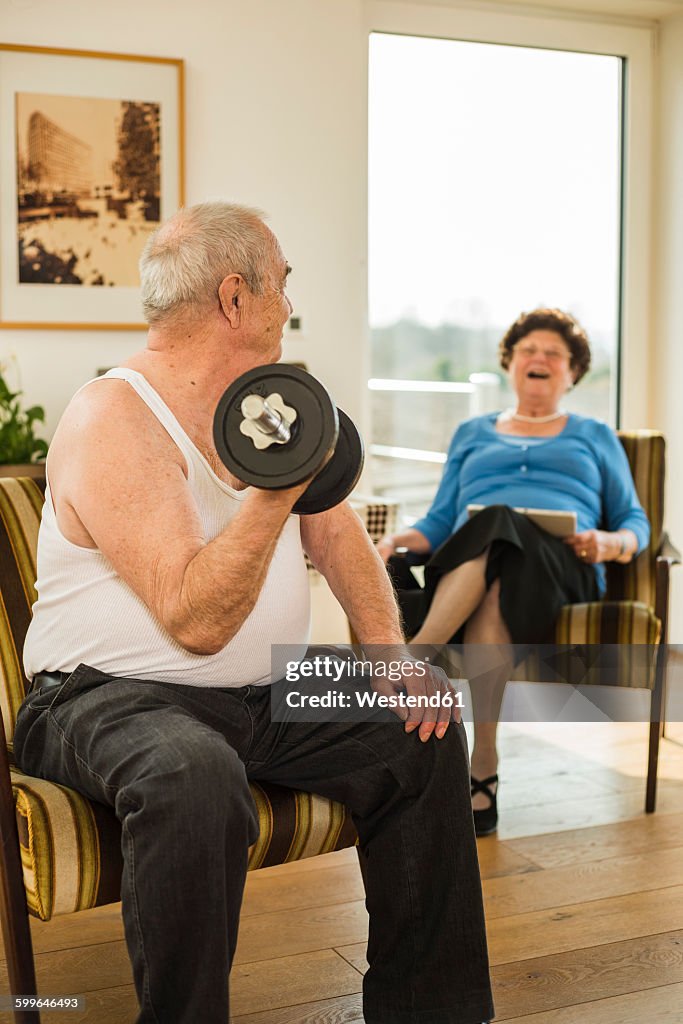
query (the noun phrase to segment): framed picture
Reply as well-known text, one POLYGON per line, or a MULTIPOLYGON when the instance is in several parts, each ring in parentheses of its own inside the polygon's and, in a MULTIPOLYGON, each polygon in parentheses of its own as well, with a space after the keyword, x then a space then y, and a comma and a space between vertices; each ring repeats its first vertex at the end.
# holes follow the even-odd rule
POLYGON ((173 59, 0 44, 0 328, 110 329, 143 329, 138 280, 138 260, 148 236, 183 203, 184 171, 183 61, 173 59))

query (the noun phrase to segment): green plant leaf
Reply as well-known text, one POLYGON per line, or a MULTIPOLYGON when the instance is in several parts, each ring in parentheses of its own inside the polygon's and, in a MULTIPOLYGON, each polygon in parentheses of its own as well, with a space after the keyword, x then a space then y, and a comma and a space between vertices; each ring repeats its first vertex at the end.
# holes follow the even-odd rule
POLYGON ((43 406, 35 405, 26 410, 24 414, 30 423, 37 421, 44 422, 45 418, 45 412, 43 406))
POLYGON ((44 458, 49 447, 46 441, 35 436, 33 426, 34 422, 44 422, 45 415, 43 407, 38 405, 31 406, 25 411, 21 409, 20 399, 22 392, 11 392, 0 372, 0 463, 6 464, 29 463, 44 458))

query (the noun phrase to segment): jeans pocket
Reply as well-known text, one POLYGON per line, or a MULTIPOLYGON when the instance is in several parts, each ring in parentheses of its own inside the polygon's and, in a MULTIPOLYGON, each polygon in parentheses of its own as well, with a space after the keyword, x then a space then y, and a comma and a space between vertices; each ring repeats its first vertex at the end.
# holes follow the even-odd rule
POLYGON ((69 674, 61 684, 54 684, 40 689, 34 694, 29 696, 26 702, 26 708, 32 712, 40 712, 47 711, 57 704, 62 702, 67 697, 82 674, 86 666, 80 663, 74 671, 69 674))
POLYGON ((87 666, 79 664, 75 670, 65 678, 64 683, 44 687, 28 695, 19 709, 14 732, 14 756, 19 767, 28 774, 38 777, 50 777, 44 770, 44 756, 48 746, 47 729, 54 708, 65 701, 73 691, 74 686, 87 670, 87 666))
POLYGON ((46 711, 50 706, 56 695, 62 687, 50 687, 46 690, 37 690, 26 702, 25 706, 28 711, 35 712, 39 712, 46 711))

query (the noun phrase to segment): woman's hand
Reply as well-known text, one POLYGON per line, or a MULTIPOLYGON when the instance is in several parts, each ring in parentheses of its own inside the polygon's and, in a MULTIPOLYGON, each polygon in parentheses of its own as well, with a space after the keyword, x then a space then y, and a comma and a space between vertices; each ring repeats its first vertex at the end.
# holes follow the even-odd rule
MULTIPOLYGON (((632 540, 634 536, 631 531, 613 532, 592 529, 563 538, 565 542, 572 547, 577 557, 582 561, 589 564, 595 564, 612 560, 629 561, 635 548, 632 540)), ((637 538, 635 543, 637 547, 637 538)))
POLYGON ((400 533, 382 536, 376 545, 377 550, 385 565, 390 557, 399 551, 409 551, 419 554, 429 554, 431 550, 431 544, 421 532, 412 527, 400 533))
POLYGON ((385 565, 387 564, 388 560, 396 551, 396 547, 392 537, 388 536, 384 536, 377 542, 376 546, 377 550, 385 565))

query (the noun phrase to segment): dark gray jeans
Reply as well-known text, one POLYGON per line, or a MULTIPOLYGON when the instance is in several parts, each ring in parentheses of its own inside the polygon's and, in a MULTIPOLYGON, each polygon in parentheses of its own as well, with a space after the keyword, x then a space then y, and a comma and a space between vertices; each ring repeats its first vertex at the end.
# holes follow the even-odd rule
POLYGON ((226 1024, 228 1017, 228 974, 235 949, 249 846, 257 836, 257 817, 247 780, 274 782, 338 800, 350 808, 358 831, 370 922, 368 957, 370 967, 364 979, 364 1013, 367 1024, 479 1024, 493 1016, 479 872, 470 806, 469 778, 464 728, 451 725, 444 739, 423 744, 415 732, 406 736, 400 723, 300 723, 271 721, 269 686, 216 689, 115 678, 82 665, 58 688, 30 693, 18 714, 14 752, 23 771, 67 785, 113 808, 121 824, 124 867, 121 896, 126 937, 141 1009, 137 1024, 226 1024))

